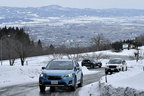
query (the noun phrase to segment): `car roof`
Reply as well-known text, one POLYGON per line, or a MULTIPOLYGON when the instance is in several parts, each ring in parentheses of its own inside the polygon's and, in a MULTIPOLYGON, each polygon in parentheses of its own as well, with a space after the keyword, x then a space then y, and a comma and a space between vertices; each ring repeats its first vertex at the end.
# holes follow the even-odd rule
POLYGON ((82 59, 85 60, 95 60, 92 58, 88 59, 82 59))
POLYGON ((54 61, 74 61, 71 59, 53 59, 55 60, 51 60, 54 61))
POLYGON ((113 59, 109 59, 112 60, 124 60, 120 58, 111 58, 113 59))

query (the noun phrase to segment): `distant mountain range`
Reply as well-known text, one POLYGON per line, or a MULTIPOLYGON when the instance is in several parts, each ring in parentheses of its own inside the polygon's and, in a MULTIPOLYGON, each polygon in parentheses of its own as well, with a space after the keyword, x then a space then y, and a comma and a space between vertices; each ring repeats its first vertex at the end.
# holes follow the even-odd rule
POLYGON ((144 10, 132 9, 82 9, 62 7, 57 5, 49 5, 51 6, 39 7, 31 7, 25 8, 9 7, 0 7, 0 23, 4 22, 13 21, 21 20, 24 21, 31 21, 30 17, 31 18, 36 17, 67 17, 86 16, 92 16, 109 17, 116 17, 131 16, 129 17, 134 16, 144 16, 144 10))

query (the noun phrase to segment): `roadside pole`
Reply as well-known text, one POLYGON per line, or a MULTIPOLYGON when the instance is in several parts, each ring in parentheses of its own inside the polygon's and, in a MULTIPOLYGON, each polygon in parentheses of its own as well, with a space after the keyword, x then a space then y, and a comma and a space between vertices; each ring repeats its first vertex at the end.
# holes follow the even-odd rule
POLYGON ((105 73, 105 81, 107 84, 107 75, 105 73))
POLYGON ((107 84, 107 73, 105 68, 105 81, 107 84))

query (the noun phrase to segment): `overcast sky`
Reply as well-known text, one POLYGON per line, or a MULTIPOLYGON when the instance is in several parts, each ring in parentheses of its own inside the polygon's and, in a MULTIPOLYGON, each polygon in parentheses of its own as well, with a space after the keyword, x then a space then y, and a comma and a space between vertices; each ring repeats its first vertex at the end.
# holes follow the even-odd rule
POLYGON ((144 0, 0 0, 0 6, 5 6, 20 7, 38 7, 50 5, 59 5, 65 7, 80 8, 91 8, 98 9, 113 8, 121 8, 136 9, 144 9, 144 0))

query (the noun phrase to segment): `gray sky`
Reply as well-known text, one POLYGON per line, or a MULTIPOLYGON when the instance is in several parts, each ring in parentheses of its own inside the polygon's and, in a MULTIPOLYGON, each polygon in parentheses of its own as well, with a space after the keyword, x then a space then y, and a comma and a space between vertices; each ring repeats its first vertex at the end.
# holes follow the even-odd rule
POLYGON ((144 0, 0 0, 0 6, 5 6, 20 7, 37 7, 51 5, 59 5, 65 7, 80 8, 91 8, 98 9, 113 8, 122 8, 137 9, 144 9, 144 0))

